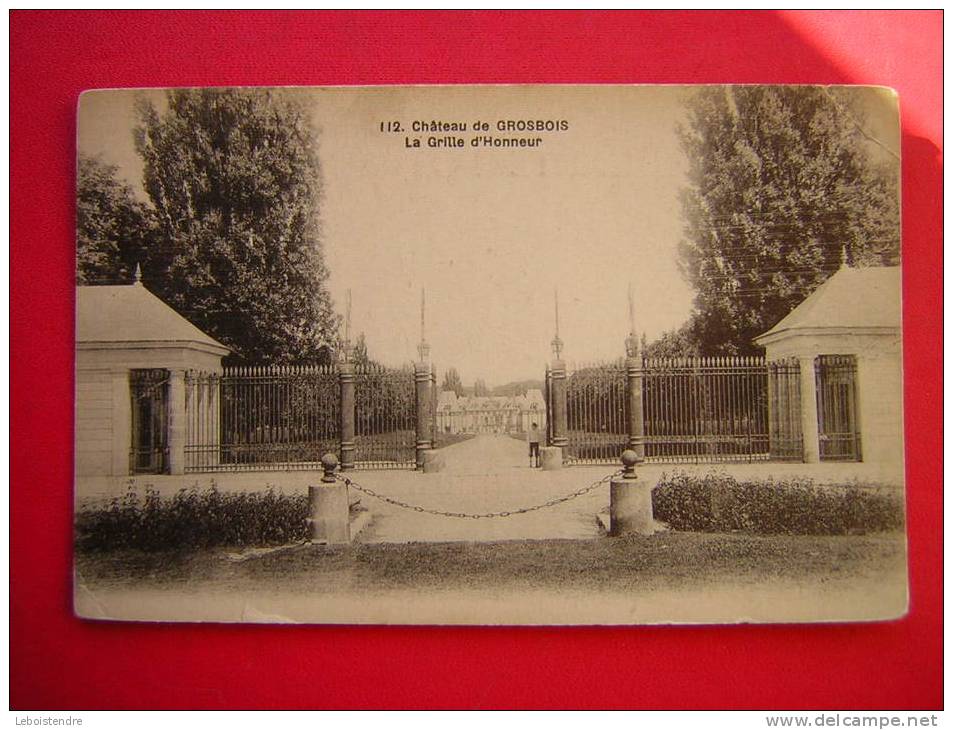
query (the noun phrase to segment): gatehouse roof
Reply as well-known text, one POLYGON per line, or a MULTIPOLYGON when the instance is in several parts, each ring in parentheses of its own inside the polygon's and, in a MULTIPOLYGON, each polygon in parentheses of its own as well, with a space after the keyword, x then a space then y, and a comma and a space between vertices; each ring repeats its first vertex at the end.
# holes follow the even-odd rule
POLYGON ((808 331, 839 330, 854 330, 859 333, 893 330, 899 331, 901 324, 901 276, 900 267, 878 267, 856 268, 843 266, 771 329, 755 338, 757 345, 777 339, 785 334, 808 331))
POLYGON ((114 346, 123 343, 178 345, 185 347, 195 347, 225 355, 230 350, 194 325, 137 282, 131 285, 81 286, 76 287, 76 340, 78 344, 100 343, 114 346))

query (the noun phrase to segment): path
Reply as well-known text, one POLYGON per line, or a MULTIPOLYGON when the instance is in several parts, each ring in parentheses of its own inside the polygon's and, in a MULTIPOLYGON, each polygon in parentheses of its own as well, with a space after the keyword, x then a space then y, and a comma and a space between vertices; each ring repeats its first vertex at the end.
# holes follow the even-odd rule
MULTIPOLYGON (((518 509, 539 504, 574 491, 593 482, 612 471, 612 467, 577 468, 546 472, 530 468, 527 444, 504 435, 482 435, 442 449, 446 465, 442 472, 431 474, 391 472, 356 472, 353 478, 379 492, 412 504, 434 509, 471 513, 483 513, 518 509)), ((399 542, 489 541, 531 539, 582 539, 599 537, 601 533, 596 514, 608 504, 608 485, 603 485, 583 497, 546 509, 505 517, 475 519, 435 516, 393 506, 367 496, 362 496, 362 504, 373 513, 370 524, 358 537, 358 541, 366 543, 399 542)))
POLYGON ((515 469, 531 472, 528 451, 528 443, 503 435, 479 435, 471 439, 446 447, 440 451, 447 463, 443 473, 454 475, 482 476, 489 474, 510 474, 515 469))

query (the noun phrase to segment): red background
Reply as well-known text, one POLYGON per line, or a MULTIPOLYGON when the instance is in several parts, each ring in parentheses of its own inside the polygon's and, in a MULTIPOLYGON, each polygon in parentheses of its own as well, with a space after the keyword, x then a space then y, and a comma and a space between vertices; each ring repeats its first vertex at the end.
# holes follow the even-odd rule
POLYGON ((67 12, 11 12, 11 707, 18 709, 172 708, 514 707, 647 708, 937 708, 941 706, 942 563, 941 182, 941 12, 677 12, 621 13, 512 12, 365 13, 67 12), (903 122, 904 303, 908 499, 911 566, 911 612, 901 621, 869 625, 590 628, 438 628, 131 625, 85 622, 72 618, 70 597, 73 361, 75 108, 79 92, 93 87, 540 82, 668 83, 670 82, 868 83, 894 86, 900 93, 903 122))

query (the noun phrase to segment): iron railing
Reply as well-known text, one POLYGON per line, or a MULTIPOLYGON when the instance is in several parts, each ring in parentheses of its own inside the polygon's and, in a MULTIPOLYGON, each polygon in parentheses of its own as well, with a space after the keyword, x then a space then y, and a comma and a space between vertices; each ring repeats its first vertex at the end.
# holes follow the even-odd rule
POLYGON ((799 361, 795 358, 767 362, 768 374, 768 394, 769 436, 770 456, 772 460, 788 460, 799 461, 803 459, 804 452, 803 443, 801 403, 801 378, 799 361))
POLYGON ((768 369, 763 357, 697 357, 650 359, 643 360, 643 399, 646 460, 665 462, 722 462, 767 460, 770 456, 768 418, 768 369))
POLYGON ((413 367, 391 368, 371 364, 356 366, 355 374, 355 467, 360 469, 405 468, 413 469, 416 465, 416 420, 417 416, 415 374, 413 367))
POLYGON ((170 372, 164 369, 135 369, 130 371, 131 422, 130 474, 159 474, 167 472, 169 467, 168 423, 170 372))
POLYGON ((820 355, 814 361, 817 390, 817 410, 820 460, 825 461, 859 461, 861 457, 860 435, 857 413, 856 378, 857 368, 856 357, 852 355, 820 355))
POLYGON ((566 463, 610 463, 617 462, 628 441, 628 424, 626 416, 626 376, 624 363, 619 362, 599 363, 572 367, 567 372, 566 382, 568 445, 565 455, 566 463))
POLYGON ((337 452, 339 445, 340 402, 338 373, 335 365, 319 366, 278 366, 226 368, 222 375, 190 371, 186 376, 186 472, 192 472, 319 468, 320 458, 326 452, 337 452))
MULTIPOLYGON (((800 377, 797 360, 766 363, 763 357, 710 357, 702 358, 642 358, 641 380, 645 459, 650 462, 699 463, 802 459, 803 450, 800 415, 800 377)), ((628 385, 625 362, 621 360, 573 368, 567 375, 567 447, 565 456, 568 463, 614 463, 629 442, 628 385)), ((554 404, 547 370, 547 405, 551 415, 554 404)))

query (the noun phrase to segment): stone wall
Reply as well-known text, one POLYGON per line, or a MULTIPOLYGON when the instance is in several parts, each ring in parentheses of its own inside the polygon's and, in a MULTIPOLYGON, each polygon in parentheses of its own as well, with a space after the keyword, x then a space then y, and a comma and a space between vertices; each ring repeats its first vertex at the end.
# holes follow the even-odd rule
POLYGON ((113 438, 114 440, 112 373, 108 370, 81 370, 76 372, 75 431, 75 473, 82 476, 89 475, 113 475, 113 438))

